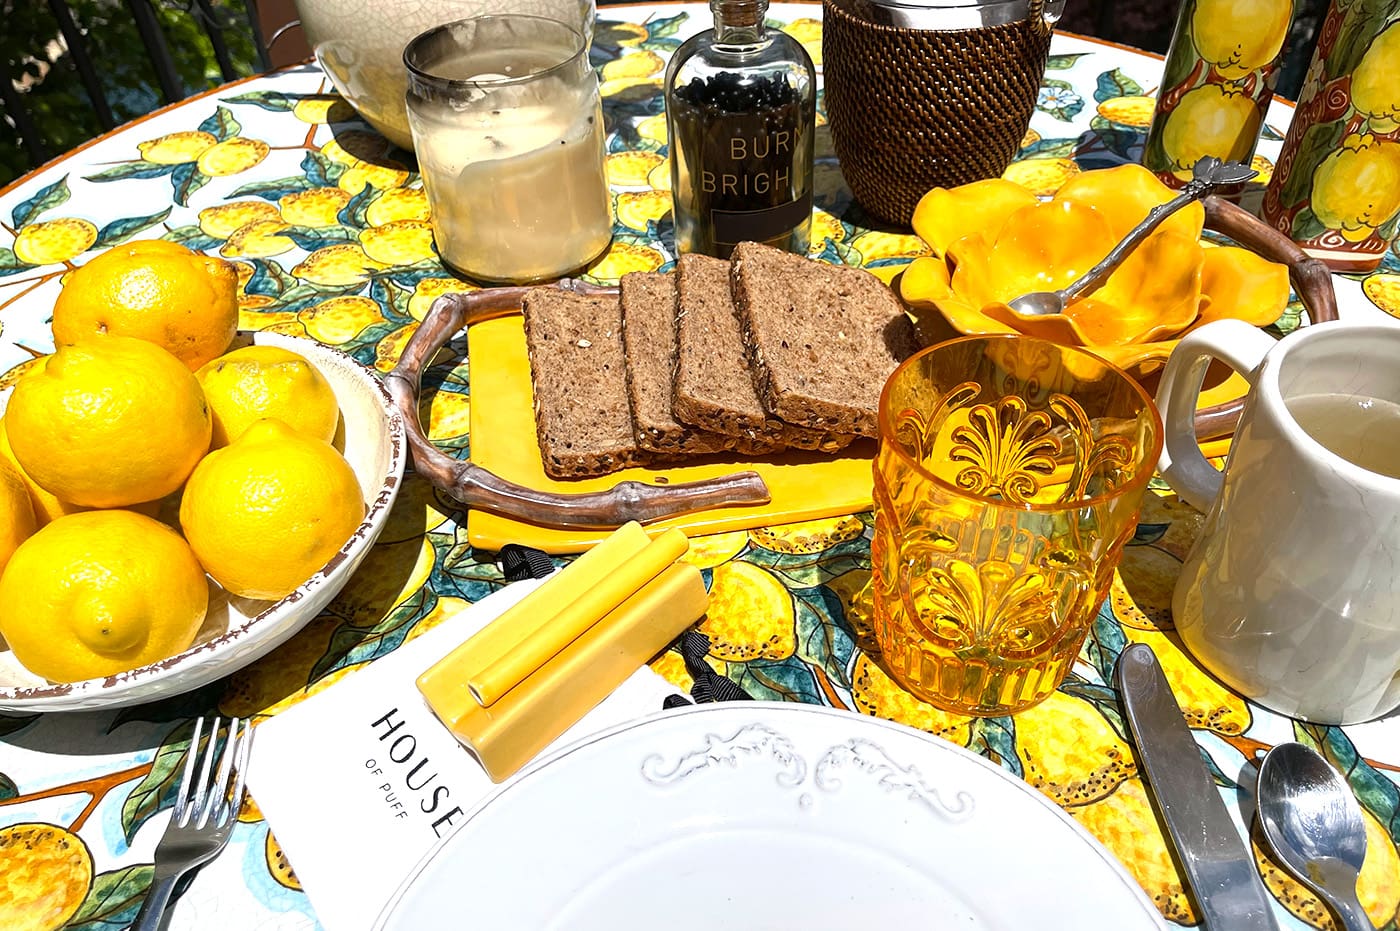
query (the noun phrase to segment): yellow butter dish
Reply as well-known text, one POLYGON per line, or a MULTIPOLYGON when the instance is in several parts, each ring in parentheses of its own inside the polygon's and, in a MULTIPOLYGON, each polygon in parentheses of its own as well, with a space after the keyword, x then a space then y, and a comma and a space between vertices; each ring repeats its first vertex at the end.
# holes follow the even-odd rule
POLYGON ((675 562, 689 547, 684 534, 674 529, 652 541, 638 523, 628 523, 545 582, 540 587, 418 677, 417 687, 434 713, 479 760, 492 781, 500 782, 514 773, 705 613, 708 597, 698 568, 675 562))

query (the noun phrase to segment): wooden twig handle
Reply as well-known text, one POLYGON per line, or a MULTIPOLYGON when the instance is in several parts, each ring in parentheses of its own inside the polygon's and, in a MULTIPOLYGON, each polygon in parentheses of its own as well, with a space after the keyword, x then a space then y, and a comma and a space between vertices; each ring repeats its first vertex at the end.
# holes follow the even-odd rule
MULTIPOLYGON (((1310 256, 1288 238, 1233 202, 1211 195, 1203 200, 1206 227, 1227 236, 1267 259, 1287 266, 1293 288, 1306 308, 1313 324, 1338 320, 1338 313, 1331 272, 1323 262, 1310 256)), ((1234 433, 1245 402, 1241 399, 1202 409, 1197 414, 1194 427, 1199 441, 1234 433)))
MULTIPOLYGON (((434 485, 472 508, 480 508, 544 526, 607 529, 635 520, 644 523, 720 506, 765 504, 771 500, 767 487, 756 472, 744 471, 703 481, 662 486, 624 480, 607 491, 575 494, 552 493, 510 482, 473 463, 447 456, 429 441, 417 415, 421 374, 436 354, 456 332, 474 323, 518 312, 528 287, 508 287, 446 294, 436 299, 404 350, 395 368, 384 378, 386 386, 402 416, 415 470, 434 485)), ((553 286, 581 293, 616 293, 616 289, 599 287, 564 278, 553 286)))

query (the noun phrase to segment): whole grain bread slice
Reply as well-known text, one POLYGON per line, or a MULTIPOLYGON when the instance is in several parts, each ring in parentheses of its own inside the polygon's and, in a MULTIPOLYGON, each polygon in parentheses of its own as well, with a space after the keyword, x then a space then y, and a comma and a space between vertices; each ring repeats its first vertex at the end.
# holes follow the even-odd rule
POLYGON ((898 300, 880 280, 862 269, 820 263, 758 243, 748 242, 737 245, 731 260, 733 294, 756 389, 766 410, 787 422, 818 430, 876 437, 878 396, 895 367, 918 348, 914 332, 898 300))
POLYGON ((675 275, 650 272, 635 272, 624 275, 620 282, 623 345, 625 353, 626 381, 637 445, 643 450, 669 459, 727 451, 735 448, 738 438, 708 431, 676 421, 672 412, 673 387, 677 353, 677 291, 675 275))
POLYGON ((795 426, 766 411, 755 389, 730 288, 729 262, 697 254, 684 254, 677 263, 679 308, 678 354, 672 411, 677 420, 711 431, 741 437, 749 446, 766 441, 802 449, 838 450, 850 442, 852 436, 795 426))
POLYGON ((644 457, 636 442, 627 394, 620 305, 617 296, 584 295, 541 287, 527 292, 523 302, 524 325, 533 388, 536 429, 545 472, 552 480, 601 475, 643 462, 644 457))

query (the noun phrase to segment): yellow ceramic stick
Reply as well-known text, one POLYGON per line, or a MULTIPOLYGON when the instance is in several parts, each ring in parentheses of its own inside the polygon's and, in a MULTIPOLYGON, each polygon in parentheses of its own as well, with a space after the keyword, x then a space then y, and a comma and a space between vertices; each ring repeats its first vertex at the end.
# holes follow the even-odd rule
POLYGON ((577 721, 647 661, 704 614, 709 599, 699 570, 691 565, 673 564, 563 649, 488 708, 471 701, 445 716, 428 679, 440 677, 445 660, 419 680, 419 687, 433 709, 458 739, 475 752, 490 778, 497 783, 509 777, 577 721))
POLYGON ((650 539, 637 522, 629 522, 551 577, 537 589, 448 654, 419 678, 418 686, 442 720, 454 720, 478 700, 470 693, 469 678, 481 668, 482 656, 488 663, 504 655, 528 638, 535 635, 552 617, 561 603, 567 603, 580 592, 598 584, 629 558, 639 553, 650 544, 650 539))
POLYGON ((686 552, 689 543, 683 532, 672 529, 640 550, 626 556, 600 578, 555 592, 547 608, 534 606, 530 609, 548 620, 528 626, 521 617, 515 619, 521 632, 517 640, 504 649, 507 640, 502 638, 488 645, 498 652, 489 652, 478 645, 472 652, 468 673, 468 686, 473 697, 483 706, 490 706, 587 630, 649 582, 686 552))

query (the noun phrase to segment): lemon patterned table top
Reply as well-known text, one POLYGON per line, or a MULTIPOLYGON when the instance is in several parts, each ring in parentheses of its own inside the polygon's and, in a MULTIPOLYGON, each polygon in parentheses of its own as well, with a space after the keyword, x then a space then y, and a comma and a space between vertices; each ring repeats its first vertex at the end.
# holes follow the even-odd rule
MULTIPOLYGON (((120 129, 0 191, 0 388, 51 347, 47 316, 64 274, 106 246, 134 237, 163 236, 238 262, 243 327, 309 335, 387 372, 436 295, 461 286, 435 261, 423 192, 411 158, 361 124, 318 69, 304 66, 223 87, 120 129)), ((1057 694, 1014 719, 970 719, 938 712, 901 691, 861 649, 867 635, 870 517, 861 515, 696 539, 690 558, 704 569, 713 601, 702 628, 712 639, 711 663, 760 698, 818 703, 906 722, 990 757, 1054 799, 1121 858, 1170 922, 1196 922, 1130 751, 1109 675, 1118 652, 1130 641, 1153 645, 1225 795, 1248 797, 1255 752, 1291 738, 1320 746, 1347 774, 1365 807, 1370 846, 1359 894, 1376 926, 1394 930, 1400 910, 1400 718, 1349 728, 1308 727, 1247 704, 1203 674, 1177 645, 1169 613, 1171 588, 1201 516, 1167 496, 1153 496, 1075 670, 1057 694)), ((383 536, 357 575, 325 612, 275 653, 205 690, 120 712, 0 718, 0 927, 118 929, 130 923, 150 882, 155 813, 166 807, 194 714, 271 715, 348 675, 503 584, 498 570, 466 545, 462 508, 421 480, 408 478, 383 536), (26 906, 42 889, 48 910, 26 906)), ((703 4, 602 8, 593 55, 602 72, 617 223, 613 247, 589 272, 606 282, 629 270, 668 268, 669 200, 661 90, 663 65, 680 40, 709 21, 703 4)), ((1159 58, 1058 35, 1030 131, 1007 175, 1048 195, 1077 171, 1138 158, 1162 66, 1159 58)), ((253 801, 226 852, 200 874, 174 914, 174 927, 311 928, 315 915, 253 801)), ((874 267, 902 264, 922 249, 916 238, 866 229, 829 153, 819 153, 815 242, 822 258, 874 267)), ((430 434, 442 447, 467 455, 470 379, 460 338, 431 375, 430 434)), ((1370 276, 1337 279, 1342 315, 1400 314, 1400 257, 1393 250, 1370 276)), ((1256 856, 1285 928, 1330 927, 1325 910, 1255 846, 1256 856)), ((819 7, 775 4, 769 14, 820 59, 819 7)), ((1292 111, 1275 102, 1255 163, 1267 175, 1292 111)), ((667 653, 654 666, 683 687, 690 685, 678 654, 667 653)), ((1296 325, 1296 309, 1277 326, 1296 325)))

